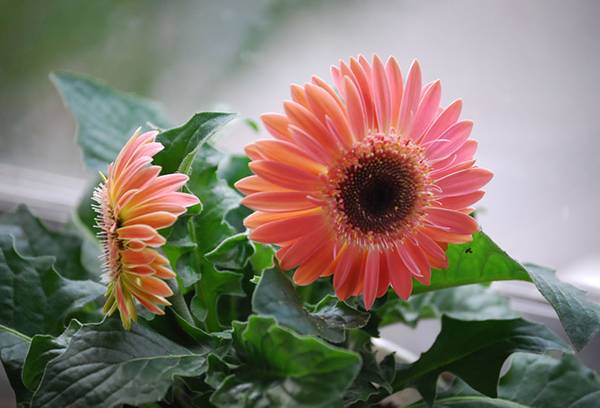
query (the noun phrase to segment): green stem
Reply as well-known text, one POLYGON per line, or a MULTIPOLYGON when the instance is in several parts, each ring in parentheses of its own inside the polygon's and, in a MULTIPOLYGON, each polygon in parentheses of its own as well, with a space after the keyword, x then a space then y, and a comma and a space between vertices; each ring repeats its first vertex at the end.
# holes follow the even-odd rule
POLYGON ((25 341, 31 343, 32 339, 33 338, 29 337, 22 333, 16 330, 6 326, 0 324, 0 332, 4 332, 8 333, 25 341))
POLYGON ((193 318, 183 296, 175 279, 167 281, 170 287, 174 293, 169 299, 171 301, 173 309, 187 322, 191 325, 195 325, 193 318))

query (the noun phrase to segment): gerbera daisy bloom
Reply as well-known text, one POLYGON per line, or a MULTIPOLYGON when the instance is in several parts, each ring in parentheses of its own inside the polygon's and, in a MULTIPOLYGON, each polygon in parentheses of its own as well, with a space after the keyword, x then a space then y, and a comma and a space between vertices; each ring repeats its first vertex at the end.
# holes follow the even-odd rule
POLYGON ((473 158, 478 142, 469 139, 473 122, 459 119, 462 103, 459 99, 444 108, 440 107, 441 81, 434 81, 423 86, 418 61, 413 63, 404 83, 397 61, 390 57, 385 64, 376 55, 371 63, 361 55, 330 69, 337 90, 316 76, 307 85, 291 85, 292 100, 283 102, 285 114, 267 113, 260 118, 274 139, 260 140, 246 147, 254 175, 241 180, 235 185, 245 196, 242 204, 256 211, 245 220, 252 240, 279 245, 277 257, 283 270, 297 267, 293 278, 297 284, 309 284, 319 277, 333 274, 333 283, 337 296, 341 299, 362 294, 366 309, 391 286, 401 298, 407 299, 412 291, 412 278, 426 285, 430 282, 431 268, 447 268, 446 244, 469 242, 479 226, 469 214, 474 210, 470 207, 484 196, 481 188, 493 177, 489 171, 475 166, 473 158))
POLYGON ((159 176, 161 166, 150 165, 153 156, 163 149, 163 145, 155 141, 158 132, 153 131, 140 134, 139 129, 133 135, 118 155, 116 159, 108 168, 108 175, 95 192, 93 198, 96 203, 94 208, 98 214, 97 225, 100 230, 99 235, 103 244, 104 271, 103 280, 107 285, 106 298, 104 312, 110 316, 118 308, 123 326, 128 330, 131 326, 131 322, 137 320, 137 315, 134 298, 153 314, 165 314, 159 305, 171 305, 165 298, 174 294, 163 279, 175 278, 175 273, 170 269, 168 260, 155 249, 167 242, 156 230, 172 225, 180 214, 185 213, 187 207, 199 202, 198 198, 193 195, 177 191, 187 182, 188 178, 185 174, 171 174, 159 176))

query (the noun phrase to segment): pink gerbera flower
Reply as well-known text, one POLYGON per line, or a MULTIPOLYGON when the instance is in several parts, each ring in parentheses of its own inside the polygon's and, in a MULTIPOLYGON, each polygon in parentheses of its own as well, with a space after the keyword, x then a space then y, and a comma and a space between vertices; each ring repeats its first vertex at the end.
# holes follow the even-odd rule
POLYGON ((291 85, 292 101, 284 102, 285 114, 264 114, 261 119, 275 139, 257 141, 246 148, 254 175, 241 180, 235 186, 246 195, 243 204, 256 211, 245 220, 245 225, 252 230, 250 237, 258 242, 278 244, 277 256, 283 269, 297 268, 293 277, 297 284, 309 284, 319 277, 333 274, 333 285, 340 300, 362 293, 366 309, 370 308, 376 298, 385 294, 390 284, 399 296, 406 299, 412 291, 412 278, 429 285, 432 267, 447 268, 445 249, 448 243, 462 243, 470 241, 479 224, 467 214, 473 211, 472 205, 485 194, 480 190, 493 177, 489 171, 475 166, 473 158, 478 142, 469 139, 473 122, 459 119, 462 103, 459 99, 444 108, 440 107, 441 84, 435 81, 422 86, 420 65, 414 61, 404 82, 396 59, 390 58, 385 64, 376 55, 371 64, 362 56, 331 68, 336 90, 316 76, 305 86, 291 85))
POLYGON ((155 141, 158 132, 154 131, 141 134, 137 131, 123 148, 113 163, 108 167, 108 176, 95 192, 93 198, 98 203, 94 207, 98 214, 97 221, 104 250, 104 266, 105 272, 103 279, 107 284, 106 299, 104 312, 110 316, 118 308, 124 328, 129 329, 137 317, 134 298, 153 314, 165 314, 159 305, 171 305, 165 298, 173 294, 171 290, 163 280, 175 277, 174 272, 170 269, 168 260, 155 249, 163 245, 166 240, 156 230, 172 225, 180 214, 185 213, 187 207, 199 202, 198 198, 193 195, 176 191, 187 182, 188 178, 185 174, 172 174, 159 176, 162 167, 149 165, 154 155, 163 149, 163 145, 155 141))

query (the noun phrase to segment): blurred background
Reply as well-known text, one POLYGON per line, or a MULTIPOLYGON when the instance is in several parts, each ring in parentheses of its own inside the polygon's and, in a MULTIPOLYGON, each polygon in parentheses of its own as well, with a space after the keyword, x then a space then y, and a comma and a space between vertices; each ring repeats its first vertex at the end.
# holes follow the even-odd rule
MULTIPOLYGON (((239 112, 241 118, 256 118, 264 111, 281 111, 281 100, 288 98, 290 82, 306 83, 314 73, 329 81, 329 65, 358 54, 395 55, 405 72, 414 57, 421 61, 425 81, 442 78, 444 104, 462 96, 464 100, 464 117, 475 120, 473 136, 479 140, 478 164, 496 172, 481 206, 480 220, 485 230, 515 258, 557 268, 562 277, 600 297, 600 190, 598 186, 600 139, 598 120, 600 85, 600 2, 593 0, 562 1, 558 0, 360 1, 241 0, 209 1, 92 1, 56 0, 49 2, 0 0, 0 212, 10 210, 19 202, 26 202, 37 215, 51 222, 64 222, 93 175, 85 171, 74 139, 75 125, 47 77, 52 70, 71 70, 97 77, 117 88, 161 101, 175 122, 183 122, 197 111, 218 109, 239 112)), ((499 286, 523 311, 552 324, 554 316, 527 287, 509 284, 499 286)), ((224 149, 238 152, 257 135, 240 121, 216 142, 224 149)), ((393 339, 414 338, 413 352, 428 348, 418 331, 406 333, 392 326, 384 334, 393 339)), ((598 341, 587 348, 600 349, 598 341)))

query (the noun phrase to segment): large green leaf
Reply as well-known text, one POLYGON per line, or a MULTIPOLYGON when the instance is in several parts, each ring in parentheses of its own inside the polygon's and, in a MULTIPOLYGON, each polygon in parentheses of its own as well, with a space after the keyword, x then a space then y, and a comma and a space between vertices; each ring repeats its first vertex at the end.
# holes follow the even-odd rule
POLYGON ((226 180, 229 186, 233 188, 235 183, 242 178, 252 175, 252 173, 249 168, 250 159, 246 156, 242 156, 233 154, 224 158, 219 165, 218 176, 222 179, 226 180))
POLYGON ((228 213, 239 206, 241 196, 228 185, 226 181, 217 176, 219 163, 224 156, 209 145, 205 144, 199 151, 192 164, 190 179, 188 183, 189 189, 203 202, 203 212, 192 218, 193 231, 191 231, 192 238, 197 245, 196 250, 203 255, 214 249, 221 241, 233 234, 235 230, 225 219, 228 213))
POLYGON ((104 287, 97 283, 90 281, 77 281, 64 278, 57 273, 52 266, 54 261, 53 257, 23 257, 15 250, 12 238, 8 236, 0 236, 0 323, 28 336, 41 333, 53 335, 58 335, 63 331, 65 319, 72 315, 102 295, 104 287))
POLYGON ((520 280, 533 282, 541 293, 556 310, 569 338, 577 350, 581 350, 600 330, 600 307, 585 297, 585 293, 557 279, 551 270, 531 265, 525 267, 513 259, 501 249, 483 231, 473 235, 473 242, 457 245, 450 245, 447 251, 450 266, 444 270, 432 270, 431 285, 425 286, 415 282, 414 294, 422 293, 451 287, 479 283, 487 283, 500 280, 520 280))
POLYGON ((449 245, 447 252, 449 268, 442 270, 433 270, 430 285, 426 286, 415 281, 413 294, 422 293, 445 288, 477 283, 487 283, 502 280, 530 280, 526 270, 505 252, 483 232, 475 233, 471 242, 458 245, 449 245))
POLYGON ((221 153, 208 144, 204 144, 197 153, 192 163, 190 178, 188 185, 191 191, 199 197, 202 203, 202 211, 198 214, 193 214, 180 218, 171 230, 165 250, 172 263, 176 265, 177 271, 184 286, 189 287, 201 278, 202 260, 207 253, 214 249, 225 239, 235 233, 234 229, 225 219, 227 213, 238 206, 241 199, 240 195, 230 188, 225 181, 217 176, 218 166, 223 157, 221 153))
MULTIPOLYGON (((227 181, 228 185, 233 188, 236 182, 241 179, 252 174, 248 165, 250 160, 247 156, 233 155, 233 154, 224 158, 219 165, 218 174, 219 177, 227 181)), ((241 206, 228 212, 227 220, 237 231, 242 232, 246 229, 243 224, 243 219, 253 212, 245 206, 241 206)))
POLYGON ((59 337, 54 337, 50 335, 42 334, 35 335, 31 340, 31 344, 23 365, 22 379, 23 383, 29 390, 34 391, 36 390, 42 377, 46 366, 49 361, 63 353, 67 347, 72 337, 82 326, 77 320, 73 319, 63 333, 59 337))
POLYGON ((231 113, 209 112, 196 113, 185 125, 162 132, 157 139, 165 148, 154 157, 154 164, 161 165, 163 173, 172 173, 177 171, 188 173, 195 154, 201 145, 222 127, 231 121, 236 115, 231 113))
MULTIPOLYGON (((512 358, 510 369, 500 380, 498 387, 498 398, 493 398, 480 394, 462 381, 457 379, 450 389, 440 394, 435 402, 435 407, 511 408, 520 407, 545 408, 550 407, 573 408, 597 407, 600 400, 600 378, 591 370, 581 365, 574 356, 566 354, 560 360, 549 356, 520 353, 516 353, 512 358)), ((424 402, 412 405, 413 408, 427 406, 424 402)))
POLYGON ((206 354, 196 354, 185 348, 138 324, 130 331, 123 330, 118 319, 109 319, 99 324, 85 325, 73 335, 64 353, 49 362, 38 388, 33 396, 32 407, 52 408, 89 407, 115 407, 124 404, 137 405, 157 401, 163 397, 176 376, 198 376, 205 372, 206 366, 206 354))
POLYGON ((360 368, 361 360, 357 354, 350 351, 334 347, 314 337, 298 335, 277 325, 274 319, 252 315, 247 323, 235 322, 233 335, 235 347, 242 363, 231 375, 225 378, 211 398, 211 402, 220 407, 277 407, 300 406, 329 407, 339 403, 344 392, 351 384, 360 368))
POLYGON ((558 280, 554 272, 550 269, 530 264, 524 264, 532 280, 538 289, 555 310, 568 336, 575 346, 577 350, 581 350, 600 330, 600 306, 589 299, 585 296, 585 292, 570 285, 558 280))
POLYGON ((246 296, 242 286, 242 281, 243 275, 237 272, 225 271, 219 271, 209 262, 202 258, 199 264, 199 268, 201 275, 201 280, 195 285, 195 294, 192 299, 191 304, 191 312, 196 318, 204 323, 207 330, 212 331, 218 331, 222 329, 221 321, 219 318, 219 312, 218 303, 220 298, 225 295, 236 296, 246 296))
POLYGON ((254 252, 249 260, 253 271, 255 275, 261 275, 264 270, 274 267, 274 259, 275 251, 272 246, 251 242, 254 248, 254 252))
POLYGON ((15 236, 17 249, 25 256, 55 256, 55 267, 64 277, 72 279, 86 279, 99 276, 96 274, 91 274, 82 263, 82 248, 84 243, 81 237, 73 233, 65 231, 61 232, 48 229, 40 220, 33 216, 26 206, 20 205, 14 213, 4 215, 0 217, 0 234, 11 233, 15 236))
POLYGON ((230 187, 225 180, 218 177, 217 172, 223 155, 208 144, 204 144, 197 153, 192 164, 189 185, 191 191, 199 197, 203 204, 202 212, 181 219, 174 227, 165 250, 176 267, 177 272, 184 287, 195 285, 195 293, 191 302, 191 310, 195 317, 204 324, 208 331, 219 331, 222 327, 218 315, 218 302, 223 295, 244 296, 245 293, 242 288, 242 273, 218 269, 207 257, 210 253, 217 266, 235 269, 235 264, 248 262, 243 256, 250 255, 251 248, 243 237, 230 238, 236 231, 225 219, 228 213, 239 206, 241 196, 230 187))
POLYGON ((15 249, 13 237, 0 234, 0 356, 19 401, 25 401, 29 396, 21 381, 21 372, 32 337, 37 333, 59 334, 63 329, 63 323, 68 316, 79 312, 103 293, 103 287, 95 282, 70 280, 62 277, 53 269, 54 258, 50 256, 36 257, 23 256, 15 249))
POLYGON ((362 359, 362 364, 361 369, 351 386, 346 392, 343 398, 345 406, 347 406, 361 402, 366 403, 373 403, 379 401, 393 392, 392 385, 395 375, 395 371, 396 361, 393 353, 386 356, 380 361, 376 358, 371 341, 371 336, 363 330, 358 329, 350 331, 348 343, 348 348, 358 353, 362 359))
POLYGON ((67 107, 73 114, 78 126, 78 141, 82 149, 85 163, 90 169, 105 171, 107 163, 112 161, 135 129, 141 126, 148 127, 149 124, 162 128, 169 127, 169 122, 161 111, 158 105, 150 101, 133 95, 120 92, 99 81, 78 74, 63 72, 52 73, 50 78, 61 94, 64 102, 67 107))
POLYGON ((192 309, 213 331, 217 324, 228 326, 235 320, 245 320, 252 311, 250 297, 256 286, 249 281, 255 276, 261 275, 264 269, 272 266, 274 252, 271 247, 254 243, 248 240, 246 233, 231 236, 225 239, 213 250, 206 254, 206 260, 211 266, 202 268, 202 281, 196 286, 196 295, 192 301, 192 309), (219 316, 216 322, 214 316, 219 316))
POLYGON ((420 356, 419 360, 398 370, 394 382, 394 389, 400 389, 407 386, 415 386, 426 401, 431 402, 435 398, 437 378, 441 372, 448 371, 458 376, 476 390, 492 397, 496 397, 496 389, 501 367, 508 356, 515 352, 543 353, 549 350, 557 350, 570 353, 570 348, 542 325, 526 321, 522 319, 474 321, 462 321, 443 315, 441 331, 431 348, 420 356))
POLYGON ((14 391, 18 402, 29 400, 30 394, 24 386, 21 380, 22 368, 31 342, 31 338, 17 331, 0 324, 0 360, 6 372, 7 376, 14 391))
POLYGON ((254 292, 252 300, 252 306, 255 313, 274 317, 281 325, 291 328, 301 334, 318 336, 335 343, 340 343, 344 341, 347 329, 363 327, 369 319, 369 314, 358 311, 333 297, 327 296, 312 310, 306 310, 290 279, 282 272, 276 269, 270 269, 263 272, 259 283, 254 292))
POLYGON ((510 309, 508 299, 498 294, 490 288, 483 285, 467 285, 459 287, 443 289, 436 291, 424 293, 412 296, 406 301, 399 298, 393 293, 389 293, 387 301, 375 312, 381 317, 381 326, 399 322, 415 327, 419 320, 423 319, 438 318, 443 314, 462 320, 478 320, 514 318, 519 316, 510 309))
POLYGON ((249 240, 247 235, 242 233, 231 236, 225 239, 213 250, 206 254, 206 258, 217 268, 223 270, 242 270, 248 263, 255 252, 255 248, 249 240))

